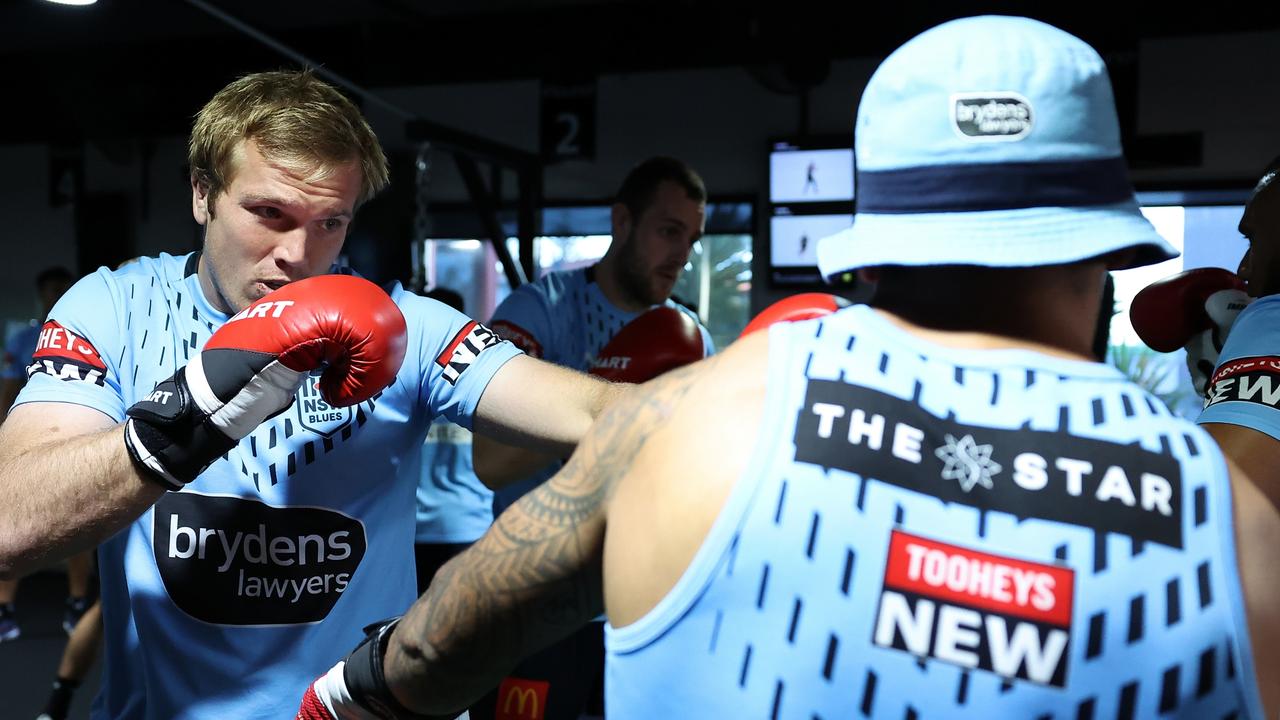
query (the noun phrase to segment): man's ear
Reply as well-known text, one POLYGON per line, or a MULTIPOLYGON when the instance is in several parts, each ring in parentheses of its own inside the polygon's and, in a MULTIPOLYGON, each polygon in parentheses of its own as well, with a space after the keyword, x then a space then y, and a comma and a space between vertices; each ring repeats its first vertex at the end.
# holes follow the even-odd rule
POLYGON ((611 227, 613 239, 624 240, 630 233, 633 226, 633 220, 629 208, 625 203, 617 202, 612 205, 611 210, 611 227))
POLYGON ((207 181, 200 178, 196 173, 192 173, 190 179, 192 190, 192 210, 195 221, 202 226, 207 224, 212 215, 210 203, 209 185, 207 181))

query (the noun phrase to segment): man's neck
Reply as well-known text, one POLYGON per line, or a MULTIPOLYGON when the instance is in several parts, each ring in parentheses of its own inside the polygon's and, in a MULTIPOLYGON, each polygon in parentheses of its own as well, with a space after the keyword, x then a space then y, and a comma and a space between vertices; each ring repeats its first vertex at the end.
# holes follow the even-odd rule
POLYGON ((1061 336, 1044 337, 1030 336, 1015 328, 1002 329, 968 328, 964 329, 940 327, 932 323, 924 324, 905 317, 885 308, 875 307, 875 311, 894 325, 906 332, 934 344, 949 348, 984 350, 1019 349, 1072 360, 1093 361, 1088 348, 1082 347, 1080 341, 1073 342, 1061 336))
POLYGON ((619 277, 617 256, 607 253, 594 267, 594 280, 604 296, 614 307, 625 312, 640 312, 648 309, 649 305, 628 292, 619 277))
POLYGON ((229 316, 234 314, 226 301, 218 291, 212 275, 207 266, 203 253, 199 257, 196 270, 197 282, 206 301, 212 308, 229 316))
POLYGON ((882 282, 870 304, 904 330, 944 346, 979 349, 1020 348, 1075 359, 1093 360, 1093 344, 1098 322, 1104 269, 1091 267, 1013 269, 972 269, 916 272, 899 278, 892 285, 882 282))

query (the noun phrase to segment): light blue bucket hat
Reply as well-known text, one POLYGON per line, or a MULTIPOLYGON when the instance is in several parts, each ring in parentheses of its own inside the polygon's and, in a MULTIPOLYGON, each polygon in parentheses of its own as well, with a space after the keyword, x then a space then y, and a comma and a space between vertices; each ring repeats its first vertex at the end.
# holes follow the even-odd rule
POLYGON ((1155 263, 1178 256, 1139 211, 1123 157, 1113 96, 1105 65, 1098 53, 1080 39, 1045 23, 1020 17, 986 16, 955 20, 926 31, 897 49, 877 68, 862 96, 855 124, 856 212, 851 228, 819 241, 819 266, 824 278, 867 266, 955 264, 1010 267, 1067 263, 1130 247, 1138 249, 1128 268, 1155 263))

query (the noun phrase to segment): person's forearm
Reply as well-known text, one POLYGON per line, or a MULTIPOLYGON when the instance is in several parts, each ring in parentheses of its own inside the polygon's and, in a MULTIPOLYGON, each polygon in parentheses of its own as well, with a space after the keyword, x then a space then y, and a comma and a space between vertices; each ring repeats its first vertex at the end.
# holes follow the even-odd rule
POLYGON ((614 402, 625 395, 638 385, 627 383, 609 383, 599 387, 596 394, 593 405, 590 409, 593 422, 598 417, 614 402))
POLYGON ((160 485, 142 477, 132 463, 122 438, 122 428, 118 426, 101 431, 29 445, 22 449, 0 448, 0 577, 16 576, 93 546, 137 518, 165 492, 160 485))
MULTIPOLYGON (((570 455, 574 446, 566 446, 562 454, 558 455, 517 445, 507 444, 478 433, 474 438, 472 449, 473 470, 478 478, 490 489, 495 491, 531 476, 570 455)), ((594 420, 613 402, 635 386, 630 384, 594 382, 587 386, 593 391, 585 395, 582 415, 583 423, 578 436, 584 435, 594 420)))
POLYGON ((449 562, 434 577, 430 587, 398 624, 387 648, 384 667, 387 686, 401 703, 415 712, 434 715, 460 711, 496 685, 521 659, 569 634, 603 611, 600 559, 603 531, 599 489, 594 486, 567 490, 546 484, 528 495, 502 515, 486 535, 472 547, 449 562))
POLYGON ((501 368, 489 382, 476 408, 473 418, 473 432, 509 445, 536 450, 552 457, 567 458, 598 416, 633 385, 607 382, 589 375, 518 355, 501 368))
POLYGON ((520 660, 518 632, 502 631, 505 599, 479 590, 464 563, 455 558, 438 572, 427 592, 411 608, 398 625, 387 648, 385 663, 386 682, 391 691, 406 708, 426 715, 443 715, 461 711, 500 682, 501 678, 520 660), (459 635, 469 635, 461 641, 459 635))
POLYGON ((491 490, 498 490, 518 481, 529 477, 561 459, 551 455, 528 449, 505 444, 481 435, 473 435, 472 456, 473 470, 478 479, 491 490))

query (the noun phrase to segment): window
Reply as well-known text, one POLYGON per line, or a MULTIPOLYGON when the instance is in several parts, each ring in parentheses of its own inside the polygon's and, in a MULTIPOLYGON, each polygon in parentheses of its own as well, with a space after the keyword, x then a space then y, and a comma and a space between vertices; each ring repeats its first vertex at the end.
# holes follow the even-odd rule
MULTIPOLYGON (((748 322, 750 311, 753 205, 748 202, 715 202, 708 203, 706 233, 696 245, 674 292, 676 299, 696 311, 719 349, 727 346, 748 322)), ((511 289, 490 243, 465 236, 476 231, 459 222, 469 233, 423 240, 420 254, 426 287, 446 286, 462 293, 468 313, 477 318, 489 318, 511 289)), ((546 207, 542 218, 545 235, 535 238, 534 252, 540 274, 583 267, 597 262, 611 244, 608 205, 546 207)), ((516 258, 518 241, 508 236, 507 249, 516 258)), ((439 219, 435 226, 453 231, 447 219, 439 219)), ((504 222, 504 229, 514 235, 514 222, 504 222)))
POLYGON ((1136 382, 1165 402, 1174 412, 1191 419, 1198 416, 1202 403, 1192 387, 1190 374, 1185 365, 1185 351, 1179 350, 1165 355, 1145 347, 1130 324, 1128 310, 1134 296, 1150 283, 1184 270, 1199 267, 1222 267, 1234 271, 1248 246, 1237 229, 1247 191, 1205 192, 1138 193, 1143 213, 1165 239, 1183 254, 1179 258, 1155 265, 1112 273, 1115 283, 1115 314, 1111 321, 1108 360, 1136 382))

